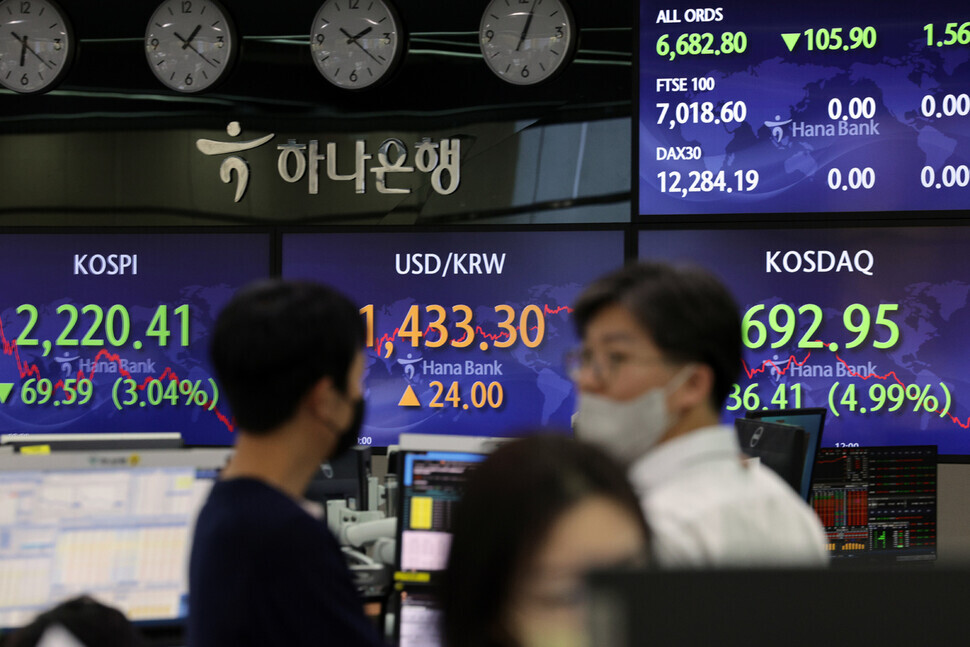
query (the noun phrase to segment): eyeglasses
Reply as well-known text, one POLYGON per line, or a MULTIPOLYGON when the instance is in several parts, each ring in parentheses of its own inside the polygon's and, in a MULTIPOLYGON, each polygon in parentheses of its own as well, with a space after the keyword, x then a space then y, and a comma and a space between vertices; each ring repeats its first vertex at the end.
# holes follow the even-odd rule
POLYGON ((568 373, 572 379, 578 381, 584 371, 591 370, 596 378, 607 382, 612 381, 628 366, 644 366, 665 363, 666 359, 659 357, 645 358, 636 356, 623 352, 608 352, 599 357, 592 351, 586 348, 577 348, 566 354, 565 363, 568 373))

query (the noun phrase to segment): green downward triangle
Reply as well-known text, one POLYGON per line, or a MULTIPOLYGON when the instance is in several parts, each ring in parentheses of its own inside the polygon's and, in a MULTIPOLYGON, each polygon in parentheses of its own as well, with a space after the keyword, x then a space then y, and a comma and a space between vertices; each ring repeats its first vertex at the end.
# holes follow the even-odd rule
POLYGON ((0 404, 5 404, 9 396, 13 389, 14 385, 13 383, 0 383, 0 404))
POLYGON ((789 51, 793 51, 800 37, 800 33, 783 33, 781 35, 785 42, 789 50, 789 51))

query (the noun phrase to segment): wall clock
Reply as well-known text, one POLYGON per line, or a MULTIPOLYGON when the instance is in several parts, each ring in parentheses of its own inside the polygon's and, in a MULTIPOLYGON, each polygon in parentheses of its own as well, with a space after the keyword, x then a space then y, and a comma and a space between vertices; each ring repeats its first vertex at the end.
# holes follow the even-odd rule
POLYGON ((53 0, 3 0, 0 4, 0 84, 9 89, 22 93, 35 93, 44 92, 56 86, 65 75, 73 59, 75 48, 75 37, 67 16, 53 0))
POLYGON ((226 77, 235 61, 240 44, 231 18, 227 11, 215 0, 167 0, 159 5, 150 20, 145 35, 145 46, 148 63, 156 77, 170 89, 185 93, 197 93, 212 87, 226 77))
POLYGON ((565 0, 491 0, 483 14, 479 29, 480 45, 484 59, 490 69, 502 80, 517 85, 532 85, 548 80, 566 67, 575 52, 577 35, 572 14, 565 0))
POLYGON ((403 58, 407 44, 407 35, 394 6, 387 0, 326 0, 316 14, 310 34, 310 45, 314 63, 323 77, 336 86, 346 89, 362 89, 374 86, 387 80, 403 58))

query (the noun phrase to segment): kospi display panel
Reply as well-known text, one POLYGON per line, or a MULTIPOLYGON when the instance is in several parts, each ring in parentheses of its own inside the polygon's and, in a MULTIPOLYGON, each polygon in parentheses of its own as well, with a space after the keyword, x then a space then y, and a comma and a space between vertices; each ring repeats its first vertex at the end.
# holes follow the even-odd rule
POLYGON ((717 273, 734 293, 741 310, 745 350, 743 370, 723 412, 725 421, 744 415, 747 410, 824 407, 829 410, 822 438, 822 447, 936 444, 940 455, 970 456, 970 383, 965 365, 970 347, 970 229, 953 227, 813 230, 645 231, 639 234, 640 257, 694 262, 717 273))
POLYGON ((8 278, 0 290, 0 433, 180 432, 186 445, 227 445, 233 443, 232 421, 213 376, 208 358, 208 337, 216 314, 240 286, 269 274, 269 235, 206 233, 187 234, 0 234, 0 265, 8 278))
POLYGON ((366 385, 367 414, 359 443, 380 446, 395 444, 401 432, 459 434, 477 436, 513 436, 522 428, 548 425, 568 429, 574 406, 574 389, 564 366, 564 355, 578 343, 570 317, 570 307, 586 282, 623 263, 623 232, 615 231, 463 232, 450 233, 296 233, 283 235, 283 277, 317 279, 341 289, 358 303, 368 330, 366 385))
POLYGON ((731 3, 698 8, 698 3, 679 0, 663 3, 641 0, 639 70, 639 213, 643 216, 662 214, 719 214, 787 212, 944 210, 962 206, 970 179, 970 17, 963 6, 946 0, 865 2, 731 3))

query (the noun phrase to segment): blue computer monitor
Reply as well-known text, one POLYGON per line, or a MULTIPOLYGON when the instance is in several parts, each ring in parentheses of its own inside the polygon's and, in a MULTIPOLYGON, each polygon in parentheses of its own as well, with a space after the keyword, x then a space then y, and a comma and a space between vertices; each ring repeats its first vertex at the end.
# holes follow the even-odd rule
POLYGON ((553 231, 494 231, 470 233, 463 231, 349 232, 308 232, 282 234, 282 277, 323 281, 343 291, 359 305, 367 328, 365 383, 368 412, 357 440, 361 446, 386 447, 397 444, 402 433, 515 437, 538 426, 566 428, 575 409, 575 389, 563 359, 579 343, 570 309, 586 283, 623 264, 623 232, 618 230, 583 230, 553 231))
POLYGON ((767 410, 753 411, 748 412, 747 417, 802 427, 807 433, 807 442, 803 469, 799 492, 807 502, 811 495, 811 485, 817 451, 821 444, 821 438, 825 420, 826 408, 803 408, 801 409, 767 410))
POLYGON ((235 441, 235 423, 216 381, 209 357, 209 340, 217 315, 237 290, 248 283, 270 276, 271 237, 268 233, 195 231, 191 232, 84 232, 72 233, 3 233, 0 237, 0 273, 7 278, 0 286, 0 435, 27 437, 34 434, 178 433, 186 445, 228 446, 235 441))

